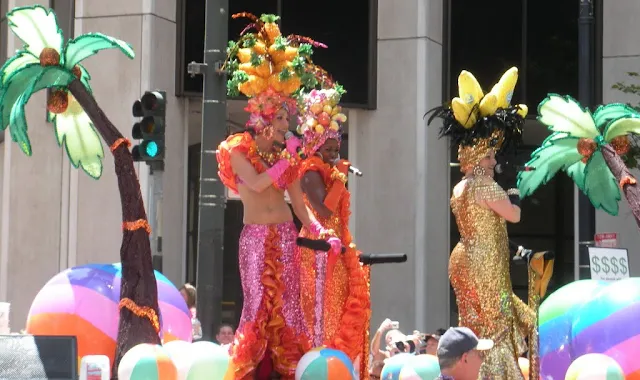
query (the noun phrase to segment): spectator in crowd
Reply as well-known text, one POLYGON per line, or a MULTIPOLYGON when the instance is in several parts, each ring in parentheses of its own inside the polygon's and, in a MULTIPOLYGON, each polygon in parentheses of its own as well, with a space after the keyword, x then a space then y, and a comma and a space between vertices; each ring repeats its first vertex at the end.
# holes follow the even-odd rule
POLYGON ((186 283, 180 288, 180 292, 186 303, 188 308, 193 316, 195 316, 196 304, 196 289, 192 284, 186 283))
POLYGON ((370 377, 372 380, 379 379, 380 374, 384 365, 384 360, 390 356, 386 349, 392 342, 394 338, 398 338, 402 334, 398 329, 398 323, 387 318, 382 322, 371 341, 370 377), (386 343, 383 351, 381 344, 383 337, 386 343))
POLYGON ((440 337, 438 345, 437 352, 441 373, 437 380, 474 380, 478 379, 480 368, 484 359, 485 350, 490 350, 494 344, 492 340, 486 339, 478 339, 471 329, 464 327, 451 327, 440 337))
POLYGON ((230 345, 233 341, 235 332, 233 326, 225 323, 219 326, 218 332, 215 337, 217 342, 222 346, 230 345))

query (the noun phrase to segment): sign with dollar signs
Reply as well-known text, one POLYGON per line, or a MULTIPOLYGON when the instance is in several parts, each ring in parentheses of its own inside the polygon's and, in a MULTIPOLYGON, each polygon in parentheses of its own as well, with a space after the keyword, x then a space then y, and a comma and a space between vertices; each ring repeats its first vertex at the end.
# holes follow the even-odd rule
POLYGON ((590 262, 591 278, 595 280, 614 281, 626 278, 629 278, 629 268, 628 253, 627 249, 604 248, 594 247, 589 247, 589 256, 590 262))

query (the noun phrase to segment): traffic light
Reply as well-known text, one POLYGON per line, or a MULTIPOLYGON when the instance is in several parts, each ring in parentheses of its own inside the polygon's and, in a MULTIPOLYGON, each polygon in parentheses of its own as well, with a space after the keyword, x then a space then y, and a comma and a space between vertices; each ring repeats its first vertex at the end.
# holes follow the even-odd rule
POLYGON ((140 144, 133 147, 132 152, 134 161, 144 161, 151 165, 153 162, 162 162, 165 155, 166 98, 166 93, 163 91, 147 91, 140 99, 135 101, 133 105, 133 116, 142 119, 134 124, 132 131, 132 136, 134 139, 141 140, 140 144))

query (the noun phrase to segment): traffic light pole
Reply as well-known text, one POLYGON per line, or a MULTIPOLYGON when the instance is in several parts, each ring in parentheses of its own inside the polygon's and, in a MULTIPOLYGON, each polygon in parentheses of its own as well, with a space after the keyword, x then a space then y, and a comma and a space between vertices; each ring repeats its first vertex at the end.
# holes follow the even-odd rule
MULTIPOLYGON (((594 47, 594 13, 593 0, 580 0, 579 7, 578 32, 579 76, 579 100, 584 107, 592 108, 594 105, 594 82, 593 77, 594 47)), ((575 193, 578 199, 576 203, 578 220, 575 240, 577 240, 575 256, 574 273, 575 280, 581 279, 580 272, 580 268, 588 268, 589 259, 588 256, 588 246, 593 244, 593 241, 596 230, 595 221, 595 209, 587 196, 576 188, 575 193)))
POLYGON ((228 38, 228 0, 206 0, 206 10, 204 63, 189 63, 188 70, 191 75, 203 74, 204 79, 202 118, 199 211, 196 285, 198 294, 197 301, 197 315, 202 325, 203 340, 213 340, 216 328, 221 323, 222 307, 224 220, 225 197, 224 188, 217 174, 216 147, 226 138, 226 77, 220 69, 226 57, 226 50, 228 38))

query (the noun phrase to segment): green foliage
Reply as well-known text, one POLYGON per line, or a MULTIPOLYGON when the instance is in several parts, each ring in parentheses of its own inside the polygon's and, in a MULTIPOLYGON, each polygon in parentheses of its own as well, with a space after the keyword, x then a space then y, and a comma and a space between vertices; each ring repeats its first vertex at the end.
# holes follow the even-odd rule
POLYGON ((313 49, 311 45, 312 44, 304 43, 299 45, 298 54, 303 57, 307 58, 311 56, 313 53, 313 49))

